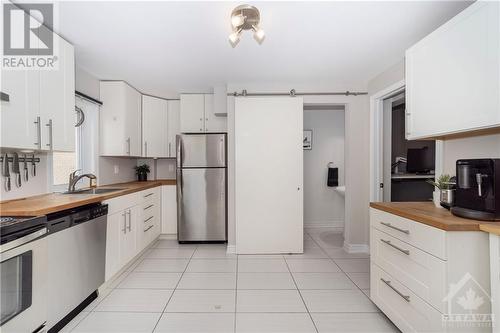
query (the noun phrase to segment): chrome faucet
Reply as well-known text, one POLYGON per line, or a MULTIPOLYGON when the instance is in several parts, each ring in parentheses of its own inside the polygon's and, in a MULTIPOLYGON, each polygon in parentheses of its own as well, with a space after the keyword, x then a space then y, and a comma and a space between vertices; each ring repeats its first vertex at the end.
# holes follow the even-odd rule
POLYGON ((92 186, 92 180, 96 180, 98 178, 93 174, 89 173, 87 174, 77 175, 78 171, 81 171, 81 169, 77 169, 69 175, 68 192, 75 192, 75 187, 78 181, 83 178, 88 177, 91 182, 91 188, 92 186))

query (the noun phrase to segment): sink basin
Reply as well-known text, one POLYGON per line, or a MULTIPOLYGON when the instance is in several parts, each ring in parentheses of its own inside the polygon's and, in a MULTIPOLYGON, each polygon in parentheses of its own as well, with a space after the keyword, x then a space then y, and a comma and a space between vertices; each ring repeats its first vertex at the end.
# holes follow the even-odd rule
POLYGON ((73 192, 64 192, 64 194, 104 194, 123 190, 123 188, 95 188, 93 189, 89 189, 77 190, 73 192))

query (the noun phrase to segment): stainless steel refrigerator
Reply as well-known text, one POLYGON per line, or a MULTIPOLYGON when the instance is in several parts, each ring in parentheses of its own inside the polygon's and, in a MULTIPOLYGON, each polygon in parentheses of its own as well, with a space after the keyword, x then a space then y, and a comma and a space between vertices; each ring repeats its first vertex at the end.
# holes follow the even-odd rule
POLYGON ((176 137, 177 161, 177 206, 178 242, 222 242, 227 241, 227 196, 226 134, 181 134, 176 137))

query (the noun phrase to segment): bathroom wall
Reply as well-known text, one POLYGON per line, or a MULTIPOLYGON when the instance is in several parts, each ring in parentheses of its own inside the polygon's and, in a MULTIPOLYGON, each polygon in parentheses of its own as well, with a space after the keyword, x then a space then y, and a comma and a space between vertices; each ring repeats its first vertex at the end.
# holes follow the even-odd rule
POLYGON ((329 162, 333 162, 334 167, 339 168, 339 186, 344 185, 344 143, 345 139, 344 122, 344 110, 308 110, 304 111, 304 130, 313 130, 312 146, 312 150, 304 150, 304 222, 305 226, 325 226, 344 227, 344 215, 345 205, 344 196, 341 195, 332 188, 327 186, 327 166, 329 162))

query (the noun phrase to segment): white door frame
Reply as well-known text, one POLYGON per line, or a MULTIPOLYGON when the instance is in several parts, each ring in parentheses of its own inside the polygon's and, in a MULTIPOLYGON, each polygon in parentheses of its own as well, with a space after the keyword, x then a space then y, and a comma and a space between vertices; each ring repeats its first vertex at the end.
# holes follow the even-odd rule
MULTIPOLYGON (((383 113, 384 109, 383 104, 383 100, 403 92, 405 88, 405 80, 401 80, 370 96, 370 202, 382 201, 383 195, 379 184, 383 182, 383 113)), ((436 147, 435 172, 437 178, 443 173, 443 141, 436 139, 436 147)))

